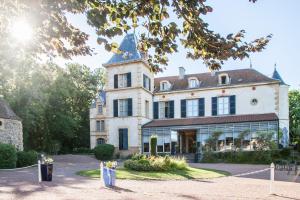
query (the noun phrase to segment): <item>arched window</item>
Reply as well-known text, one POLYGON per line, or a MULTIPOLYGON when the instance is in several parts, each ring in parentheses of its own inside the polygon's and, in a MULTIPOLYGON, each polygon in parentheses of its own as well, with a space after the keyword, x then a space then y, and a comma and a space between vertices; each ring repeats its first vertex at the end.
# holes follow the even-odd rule
POLYGON ((101 144, 105 144, 105 139, 103 138, 98 138, 96 141, 97 145, 101 144))

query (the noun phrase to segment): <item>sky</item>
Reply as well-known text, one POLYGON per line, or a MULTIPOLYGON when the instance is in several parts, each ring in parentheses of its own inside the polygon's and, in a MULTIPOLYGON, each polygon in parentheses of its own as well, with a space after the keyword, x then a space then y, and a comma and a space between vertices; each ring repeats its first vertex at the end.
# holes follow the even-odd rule
MULTIPOLYGON (((219 0, 217 1, 207 0, 207 5, 213 6, 213 12, 205 16, 205 21, 209 24, 209 28, 214 31, 219 33, 224 36, 230 33, 235 33, 242 29, 246 30, 246 40, 251 41, 259 37, 265 36, 273 33, 273 37, 267 47, 262 52, 251 54, 252 67, 266 75, 271 76, 274 70, 275 62, 278 71, 285 82, 291 86, 291 89, 300 89, 300 64, 298 60, 300 56, 300 0, 287 0, 283 1, 277 0, 258 0, 255 4, 251 3, 247 0, 219 0)), ((73 15, 68 17, 73 24, 90 35, 89 43, 91 47, 95 49, 96 55, 90 56, 82 56, 73 58, 72 62, 76 62, 87 65, 92 69, 102 67, 103 63, 107 62, 113 54, 105 51, 104 47, 97 44, 95 30, 86 23, 86 18, 82 15, 73 15)), ((201 60, 194 61, 186 58, 186 52, 184 48, 180 46, 178 52, 169 56, 169 64, 164 72, 156 75, 158 77, 163 76, 178 75, 178 67, 183 66, 188 74, 207 72, 208 70, 201 60)), ((224 63, 221 70, 228 70, 245 68, 249 68, 250 64, 250 59, 241 60, 230 60, 224 63)), ((58 64, 69 62, 61 59, 55 59, 58 64)), ((123 36, 114 38, 116 42, 121 42, 123 36)), ((173 20, 179 23, 178 19, 174 18, 173 20)))

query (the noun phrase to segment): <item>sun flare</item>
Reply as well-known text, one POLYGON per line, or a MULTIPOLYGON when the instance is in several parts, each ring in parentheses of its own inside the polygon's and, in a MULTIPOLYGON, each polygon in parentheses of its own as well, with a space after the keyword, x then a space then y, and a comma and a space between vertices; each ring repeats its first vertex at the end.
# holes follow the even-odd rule
POLYGON ((14 38, 19 42, 25 43, 32 39, 33 33, 32 29, 28 22, 24 20, 18 20, 14 22, 11 29, 11 33, 14 38))

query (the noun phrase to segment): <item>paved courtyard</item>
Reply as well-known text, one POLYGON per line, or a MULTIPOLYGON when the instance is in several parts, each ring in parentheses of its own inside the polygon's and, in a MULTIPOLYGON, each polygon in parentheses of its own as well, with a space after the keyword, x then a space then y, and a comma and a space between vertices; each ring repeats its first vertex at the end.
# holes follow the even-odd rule
MULTIPOLYGON (((102 187, 99 179, 91 179, 75 175, 75 172, 80 170, 97 168, 99 164, 95 159, 87 156, 81 156, 65 155, 55 157, 55 165, 53 182, 44 182, 39 184, 37 180, 37 168, 31 168, 15 171, 0 171, 0 200, 33 200, 37 199, 54 200, 58 199, 65 200, 82 200, 86 199, 90 200, 109 199, 180 199, 194 200, 211 199, 300 199, 300 187, 299 178, 296 182, 290 182, 292 177, 283 178, 285 173, 276 171, 275 179, 281 179, 286 181, 275 181, 274 188, 275 195, 269 195, 269 182, 267 179, 269 176, 269 172, 265 172, 245 177, 228 177, 212 179, 198 180, 172 181, 147 181, 117 180, 117 188, 113 189, 107 189, 102 187)), ((269 166, 259 165, 241 165, 219 164, 190 164, 196 167, 219 169, 225 170, 235 174, 243 173, 251 171, 263 169, 269 166)))

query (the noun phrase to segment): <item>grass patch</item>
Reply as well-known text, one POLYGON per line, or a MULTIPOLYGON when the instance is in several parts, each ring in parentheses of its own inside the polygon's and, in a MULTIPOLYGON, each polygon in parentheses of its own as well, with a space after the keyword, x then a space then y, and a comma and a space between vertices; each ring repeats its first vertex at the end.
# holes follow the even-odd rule
MULTIPOLYGON (((122 179, 143 180, 174 180, 195 179, 203 179, 220 177, 229 175, 229 173, 224 171, 205 169, 194 168, 188 167, 187 169, 183 170, 176 170, 160 172, 150 172, 136 171, 123 168, 118 168, 117 171, 117 179, 122 179)), ((100 178, 100 171, 99 169, 95 169, 93 170, 86 170, 77 172, 76 174, 82 176, 94 178, 100 178)))

